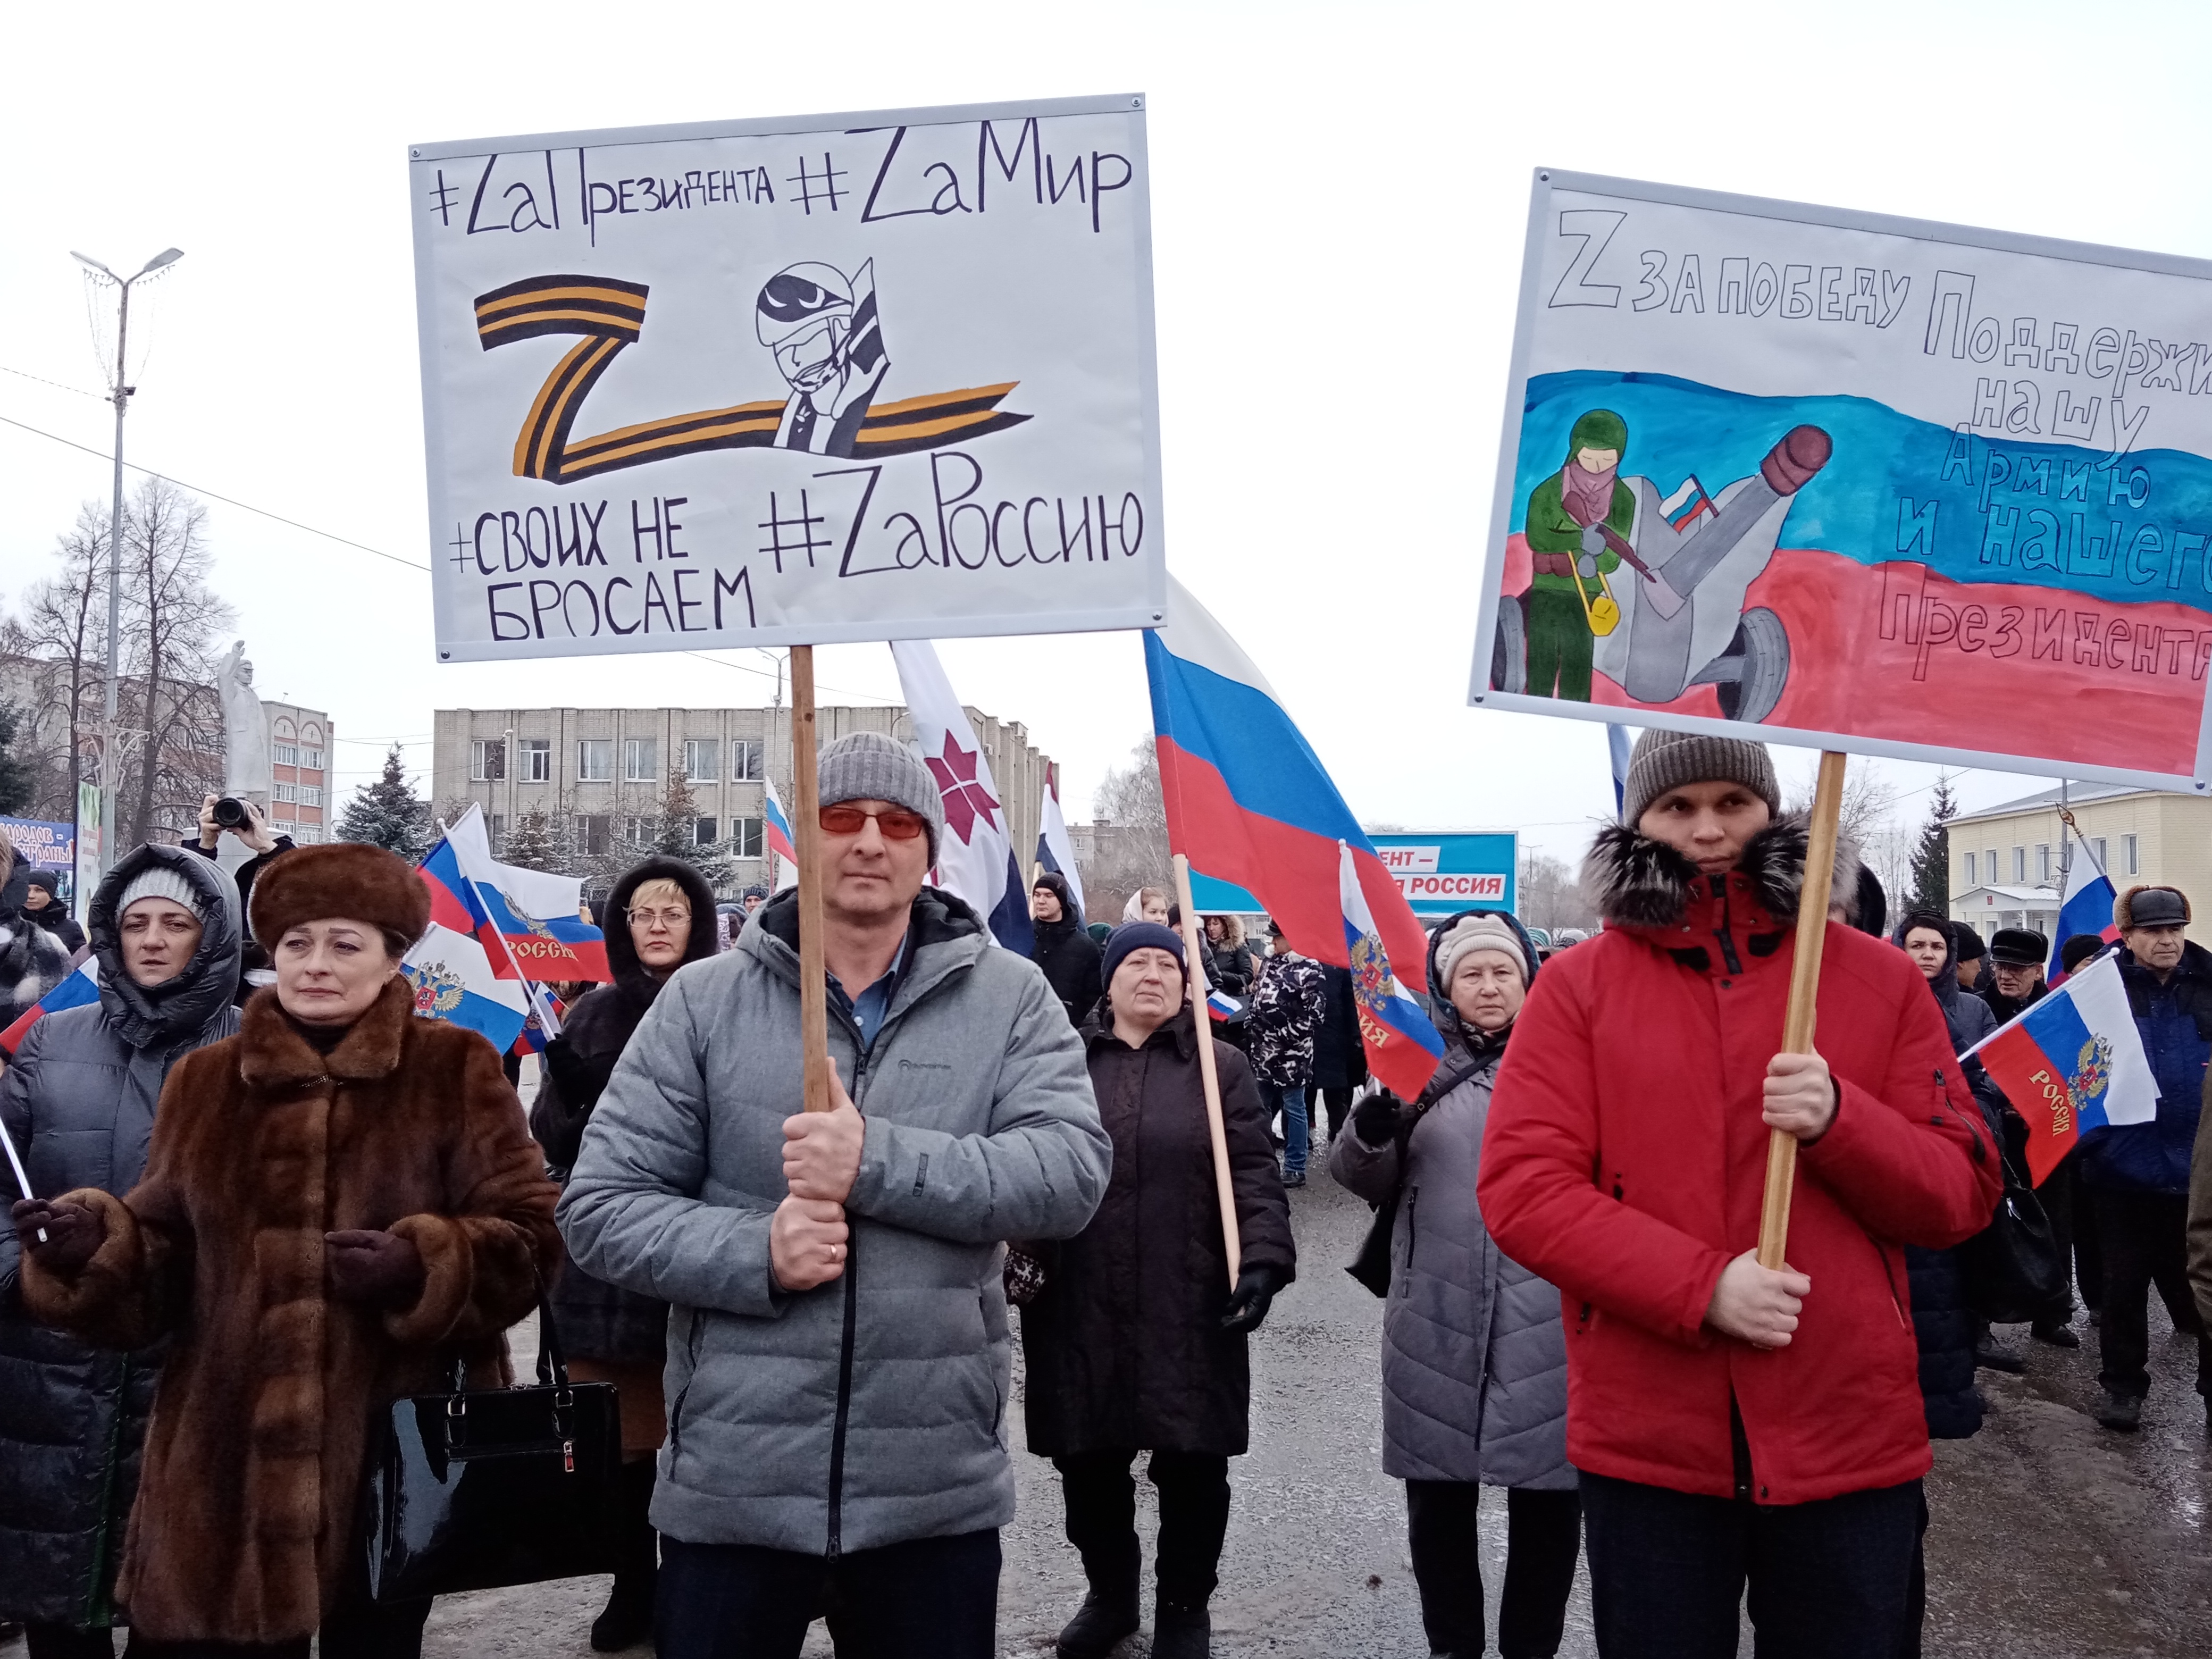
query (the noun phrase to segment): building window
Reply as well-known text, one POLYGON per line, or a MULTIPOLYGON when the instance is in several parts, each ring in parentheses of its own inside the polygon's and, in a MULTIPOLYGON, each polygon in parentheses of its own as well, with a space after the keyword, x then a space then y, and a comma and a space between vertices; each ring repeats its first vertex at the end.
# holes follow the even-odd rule
POLYGON ((301 845, 321 844, 325 836, 321 826, 313 824, 301 825, 296 832, 295 840, 301 845))
POLYGON ((298 746, 294 744, 279 742, 272 744, 271 750, 274 763, 295 767, 299 764, 300 751, 298 746))
POLYGON ((1990 848, 1985 851, 1984 860, 1985 881, 1993 885, 2000 879, 1997 852, 1995 848, 1990 848))
POLYGON ((549 739, 525 738, 520 744, 520 775, 521 781, 539 782, 550 781, 550 744, 549 739))
POLYGON ((613 743, 611 739, 581 739, 578 744, 577 775, 580 781, 611 781, 612 777, 613 757, 613 743))
POLYGON ((2036 857, 2037 883, 2041 885, 2049 885, 2052 878, 2051 848, 2048 844, 2037 844, 2035 850, 2036 857))
POLYGON ((763 776, 763 744, 759 739, 740 738, 732 741, 731 778, 732 781, 760 781, 763 776))
POLYGON ((2027 879, 2027 848, 2023 846, 2015 846, 2012 850, 2012 879, 2016 884, 2024 884, 2027 879))
POLYGON ((504 814, 494 814, 488 817, 488 838, 492 851, 496 854, 503 851, 507 829, 507 819, 504 814))
POLYGON ((579 854, 588 856, 604 855, 611 850, 611 819, 605 814, 584 814, 573 817, 575 850, 579 854))
POLYGON ((319 807, 323 803, 323 791, 321 786, 301 785, 297 787, 296 796, 299 804, 319 807))
POLYGON ((716 841, 717 820, 712 817, 701 816, 695 818, 693 828, 693 845, 702 847, 709 846, 716 841))
POLYGON ((631 738, 623 741, 624 781, 653 781, 656 777, 657 743, 651 738, 631 738))
POLYGON ((2122 837, 2124 872, 2130 875, 2140 874, 2139 837, 2135 834, 2127 834, 2122 837))
POLYGON ((738 858, 757 859, 763 855, 763 819, 740 817, 730 820, 732 854, 738 858))
POLYGON ((324 766, 323 750, 319 748, 307 748, 302 751, 302 757, 299 763, 310 769, 321 770, 324 766))
POLYGON ((277 781, 272 785, 273 800, 282 803, 290 803, 295 799, 295 786, 289 782, 277 781))
POLYGON ((684 743, 684 766, 687 780, 695 782, 715 782, 718 778, 719 743, 714 739, 689 738, 684 743))
POLYGON ((2099 873, 2102 874, 2109 871, 2108 840, 2105 837, 2094 837, 2089 842, 2099 873))
POLYGON ((503 781, 507 775, 507 750, 505 738, 473 741, 471 745, 471 776, 473 781, 503 781))
POLYGON ((1977 873, 1978 866, 1977 855, 1970 851, 1964 854, 1964 885, 1970 889, 1978 884, 1977 873))

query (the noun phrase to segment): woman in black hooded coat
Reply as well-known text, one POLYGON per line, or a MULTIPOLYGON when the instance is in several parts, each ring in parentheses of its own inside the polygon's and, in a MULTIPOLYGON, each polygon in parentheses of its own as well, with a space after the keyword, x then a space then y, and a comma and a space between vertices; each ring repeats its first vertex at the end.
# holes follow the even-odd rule
MULTIPOLYGON (((633 1033, 676 969, 716 954, 718 920, 713 890, 695 867, 677 860, 653 856, 617 880, 603 912, 605 947, 614 981, 587 993, 573 1007, 559 1036, 549 1042, 530 1124, 557 1179, 565 1181, 593 1109, 633 1033), (638 954, 656 927, 683 939, 682 954, 671 967, 650 969, 638 954), (677 908, 687 911, 688 932, 668 926, 665 915, 677 908), (640 918, 659 912, 658 921, 632 918, 631 904, 642 888, 640 918)), ((647 1517, 654 1484, 653 1454, 665 1435, 662 1385, 667 1304, 595 1279, 570 1263, 565 1266, 547 1299, 573 1376, 616 1382, 622 1403, 623 1464, 617 1492, 618 1524, 624 1543, 609 1603, 592 1629, 592 1646, 602 1652, 629 1647, 650 1632, 657 1577, 657 1539, 647 1517)))

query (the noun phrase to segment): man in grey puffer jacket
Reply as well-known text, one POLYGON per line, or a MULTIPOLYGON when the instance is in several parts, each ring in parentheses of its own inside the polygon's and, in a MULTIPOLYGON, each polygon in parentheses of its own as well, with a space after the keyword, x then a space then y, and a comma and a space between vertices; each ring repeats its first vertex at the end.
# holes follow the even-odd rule
POLYGON ((752 915, 732 950, 678 970, 636 1030, 596 1109, 560 1205, 559 1223, 575 1262, 595 1276, 672 1304, 665 1392, 671 1407, 651 1519, 665 1540, 655 1643, 664 1659, 798 1654, 811 1620, 827 1615, 841 1656, 990 1656, 994 1648, 1000 1528, 1015 1511, 1005 1429, 1011 1360, 999 1241, 1073 1236, 1089 1221, 1111 1168, 1080 1045, 1044 977, 1027 959, 995 948, 972 909, 923 883, 944 824, 939 788, 919 758, 885 736, 862 732, 838 740, 820 755, 825 933, 836 1111, 802 1114, 797 902, 787 891, 752 915))

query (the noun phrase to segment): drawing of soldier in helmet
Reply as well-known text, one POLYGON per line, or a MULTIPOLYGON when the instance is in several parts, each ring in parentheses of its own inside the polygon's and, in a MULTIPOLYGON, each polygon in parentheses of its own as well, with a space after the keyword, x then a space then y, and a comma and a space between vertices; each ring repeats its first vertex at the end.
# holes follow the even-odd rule
POLYGON ((1620 613, 1606 579, 1621 562, 1607 546, 1601 526, 1626 538, 1635 515, 1634 496, 1618 474, 1628 436, 1623 418, 1601 408, 1583 413, 1571 428, 1565 465, 1535 486, 1528 500, 1524 532, 1534 573, 1527 602, 1527 691, 1530 695, 1590 702, 1595 638, 1617 627, 1620 613))
POLYGON ((871 260, 849 278, 833 266, 817 262, 795 263, 773 276, 759 292, 756 306, 757 337, 773 354, 780 373, 793 389, 773 441, 774 447, 835 457, 848 457, 889 366, 879 328, 871 260))

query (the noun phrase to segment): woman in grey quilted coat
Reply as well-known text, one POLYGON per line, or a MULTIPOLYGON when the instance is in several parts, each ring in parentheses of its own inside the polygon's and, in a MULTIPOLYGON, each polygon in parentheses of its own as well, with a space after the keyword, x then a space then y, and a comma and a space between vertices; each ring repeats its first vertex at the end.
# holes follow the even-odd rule
POLYGON ((1511 915, 1468 910, 1436 930, 1428 957, 1433 1011, 1447 1053, 1428 1089, 1410 1106, 1383 1091, 1362 1102, 1329 1158, 1335 1180, 1377 1204, 1400 1190, 1383 1339, 1383 1470, 1407 1482, 1410 1547, 1431 1650, 1459 1659, 1478 1659, 1486 1646, 1475 1519, 1482 1485, 1507 1488, 1508 1552, 1498 1644, 1505 1659, 1556 1654, 1580 1543, 1579 1481, 1565 1455, 1566 1364, 1559 1291, 1500 1254, 1483 1223, 1474 1186, 1493 1079, 1538 960, 1531 940, 1511 915))

